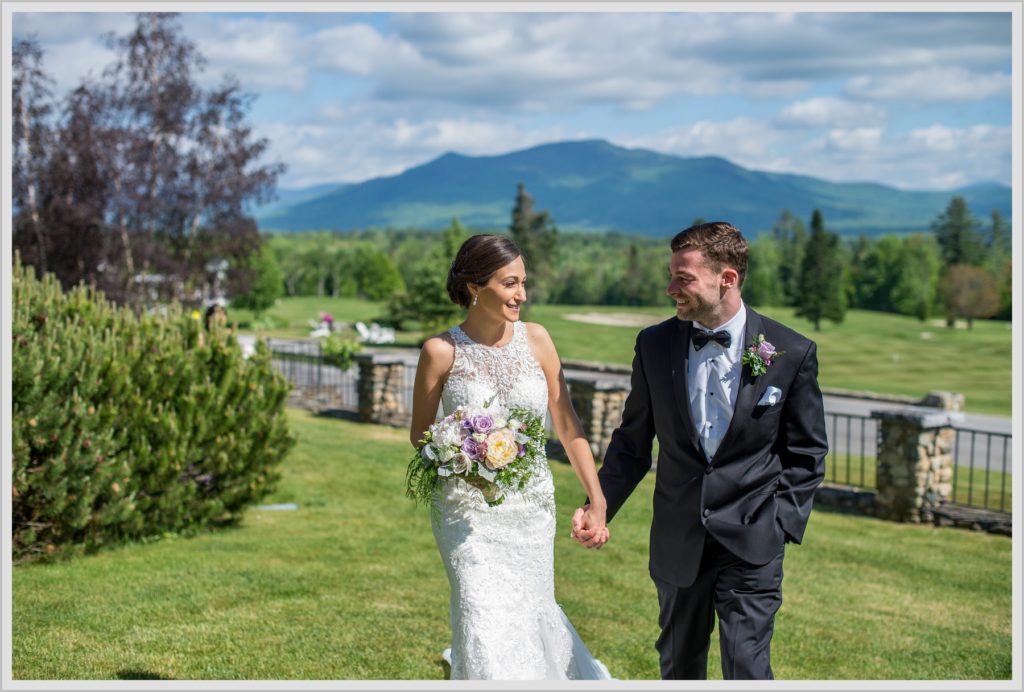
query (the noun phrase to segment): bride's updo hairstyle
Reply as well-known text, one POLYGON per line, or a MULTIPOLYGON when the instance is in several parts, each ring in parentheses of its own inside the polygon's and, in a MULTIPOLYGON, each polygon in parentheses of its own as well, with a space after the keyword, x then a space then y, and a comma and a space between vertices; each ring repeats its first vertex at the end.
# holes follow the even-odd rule
POLYGON ((487 283, 499 269, 509 264, 522 255, 517 245, 509 238, 501 235, 479 234, 468 238, 461 246, 456 254, 448 274, 446 287, 451 301, 467 309, 473 299, 467 285, 472 284, 481 286, 487 283))

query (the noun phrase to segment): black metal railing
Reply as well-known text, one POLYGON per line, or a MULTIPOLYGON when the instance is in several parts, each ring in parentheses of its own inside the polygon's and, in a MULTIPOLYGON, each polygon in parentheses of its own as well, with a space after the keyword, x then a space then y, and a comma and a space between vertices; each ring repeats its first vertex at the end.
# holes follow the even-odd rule
POLYGON ((826 432, 830 450, 826 459, 826 481, 839 484, 867 488, 874 488, 876 484, 876 468, 878 421, 868 416, 852 414, 826 413, 826 432))
POLYGON ((292 384, 294 394, 304 398, 312 398, 322 405, 354 411, 358 409, 358 396, 357 392, 358 368, 354 366, 344 369, 332 364, 322 353, 318 342, 300 341, 279 341, 271 340, 267 343, 272 353, 272 363, 292 384))
POLYGON ((1006 433, 956 428, 953 449, 954 462, 952 480, 952 501, 957 504, 1004 512, 1012 511, 1012 478, 1011 435, 1006 433))

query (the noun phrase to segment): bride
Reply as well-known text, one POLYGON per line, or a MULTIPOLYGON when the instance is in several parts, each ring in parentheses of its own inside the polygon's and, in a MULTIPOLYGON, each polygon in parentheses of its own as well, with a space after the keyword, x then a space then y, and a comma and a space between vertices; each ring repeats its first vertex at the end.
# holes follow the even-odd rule
MULTIPOLYGON (((509 493, 502 505, 488 506, 481 491, 460 478, 448 478, 433 495, 432 527, 450 584, 451 647, 442 654, 451 666, 451 679, 612 679, 606 667, 591 654, 554 598, 553 544, 555 528, 554 491, 550 469, 542 457, 523 493, 509 493)), ((547 410, 576 474, 591 501, 586 523, 597 531, 587 546, 597 548, 610 538, 605 521, 605 505, 592 454, 570 400, 557 353, 548 332, 541 325, 519 321, 520 306, 526 301, 526 266, 518 248, 508 237, 480 234, 467 239, 456 254, 446 283, 450 299, 468 309, 464 322, 426 341, 421 352, 414 388, 411 440, 416 447, 435 418, 440 402, 446 416, 460 406, 480 406, 494 398, 500 405, 526 407, 542 417, 547 410)))

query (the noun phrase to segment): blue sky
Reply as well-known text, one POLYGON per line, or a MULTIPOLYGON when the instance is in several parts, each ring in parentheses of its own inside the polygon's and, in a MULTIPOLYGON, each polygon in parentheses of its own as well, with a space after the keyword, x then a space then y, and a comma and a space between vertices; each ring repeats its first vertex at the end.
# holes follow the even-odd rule
MULTIPOLYGON (((835 181, 876 181, 904 188, 943 189, 980 182, 1011 183, 1011 17, 1009 13, 856 12, 631 12, 614 12, 400 12, 371 14, 336 12, 183 13, 179 22, 209 62, 203 81, 212 86, 229 72, 257 97, 250 115, 257 133, 271 140, 268 158, 287 164, 282 187, 357 181, 397 173, 453 150, 468 155, 499 154, 550 141, 591 138, 683 156, 718 155, 751 169, 807 174, 835 181)), ((35 34, 46 51, 44 64, 62 92, 112 59, 100 38, 104 31, 127 32, 135 22, 132 12, 59 13, 15 12, 14 38, 35 34)))

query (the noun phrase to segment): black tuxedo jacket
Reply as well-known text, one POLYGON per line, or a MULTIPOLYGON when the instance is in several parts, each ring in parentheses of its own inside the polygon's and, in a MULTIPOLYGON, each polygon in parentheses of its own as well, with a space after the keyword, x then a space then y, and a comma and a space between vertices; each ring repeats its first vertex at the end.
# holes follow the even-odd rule
POLYGON ((650 545, 650 573, 656 580, 682 587, 692 584, 698 572, 706 531, 737 556, 754 565, 766 564, 781 551, 784 542, 801 542, 817 486, 823 481, 827 441, 822 398, 817 379, 816 344, 789 328, 747 309, 744 350, 759 333, 785 355, 777 357, 764 375, 754 378, 748 365, 743 365, 733 417, 719 448, 709 464, 702 450, 689 406, 687 374, 692 323, 674 318, 642 331, 637 337, 632 374, 632 388, 625 403, 621 425, 614 431, 599 474, 610 521, 652 466, 652 441, 656 435, 659 444, 650 545), (782 390, 780 401, 771 407, 755 406, 770 384, 782 390))

